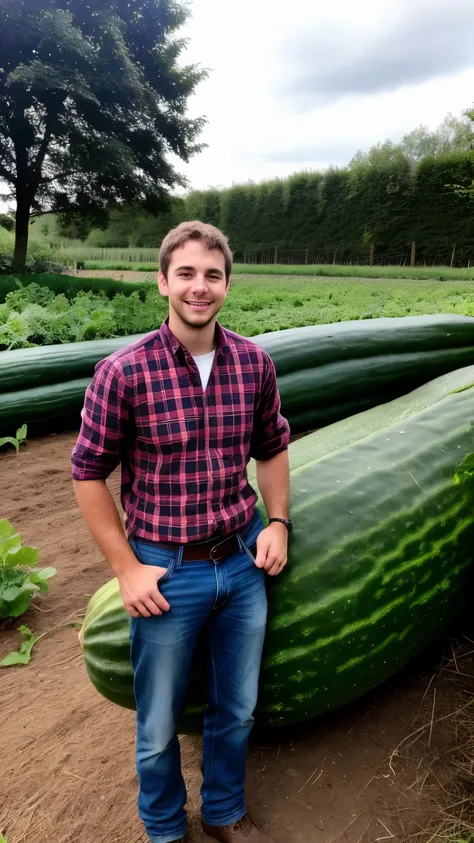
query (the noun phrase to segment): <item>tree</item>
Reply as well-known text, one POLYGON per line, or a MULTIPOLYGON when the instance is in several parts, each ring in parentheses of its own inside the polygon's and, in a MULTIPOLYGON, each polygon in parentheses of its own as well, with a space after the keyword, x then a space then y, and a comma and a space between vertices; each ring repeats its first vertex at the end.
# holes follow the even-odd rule
POLYGON ((7 182, 9 193, 2 197, 16 200, 14 271, 24 271, 30 215, 47 212, 84 213, 98 220, 109 208, 123 203, 138 204, 154 215, 169 206, 168 192, 173 186, 185 183, 167 158, 169 151, 185 161, 202 148, 196 143, 204 121, 186 117, 187 100, 205 73, 195 66, 179 66, 178 59, 186 42, 175 35, 188 16, 187 7, 174 0, 52 0, 1 0, 0 19, 0 180, 7 182))
POLYGON ((14 218, 7 214, 0 213, 0 227, 1 227, 9 231, 14 231, 14 218))
POLYGON ((437 156, 456 151, 466 151, 472 148, 474 140, 471 121, 468 112, 464 112, 460 119, 449 113, 437 128, 432 132, 425 126, 421 125, 416 129, 402 137, 401 147, 409 159, 417 163, 430 156, 437 156))

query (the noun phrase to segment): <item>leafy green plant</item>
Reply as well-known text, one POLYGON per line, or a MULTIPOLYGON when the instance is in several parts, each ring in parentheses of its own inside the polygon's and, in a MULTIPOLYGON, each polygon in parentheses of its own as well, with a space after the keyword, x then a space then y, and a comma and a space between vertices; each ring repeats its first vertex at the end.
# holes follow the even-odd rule
MULTIPOLYGON (((5 667, 29 663, 31 656, 32 649, 38 638, 27 626, 23 625, 19 629, 22 636, 22 640, 19 650, 10 652, 0 663, 0 667, 5 667)), ((2 839, 0 835, 0 843, 2 843, 2 839)))
POLYGON ((7 519, 0 519, 0 617, 18 617, 28 609, 31 599, 38 593, 48 593, 48 586, 47 581, 56 574, 56 569, 52 567, 40 568, 36 567, 38 556, 37 549, 29 546, 23 545, 21 537, 7 519))
POLYGON ((16 437, 6 437, 0 438, 0 447, 9 444, 13 445, 16 449, 18 454, 21 442, 26 440, 27 430, 27 425, 25 424, 16 431, 16 437))

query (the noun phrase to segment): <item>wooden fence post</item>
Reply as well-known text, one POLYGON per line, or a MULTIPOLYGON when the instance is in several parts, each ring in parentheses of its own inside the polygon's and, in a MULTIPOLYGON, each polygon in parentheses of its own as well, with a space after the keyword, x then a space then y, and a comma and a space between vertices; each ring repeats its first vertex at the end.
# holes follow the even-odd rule
POLYGON ((455 243, 453 247, 451 259, 451 264, 450 262, 451 269, 453 266, 455 253, 457 244, 455 243))
POLYGON ((373 266, 374 262, 374 243, 371 243, 370 248, 370 266, 373 266))
POLYGON ((415 266, 416 258, 416 245, 415 241, 412 241, 411 250, 411 255, 410 266, 415 266))

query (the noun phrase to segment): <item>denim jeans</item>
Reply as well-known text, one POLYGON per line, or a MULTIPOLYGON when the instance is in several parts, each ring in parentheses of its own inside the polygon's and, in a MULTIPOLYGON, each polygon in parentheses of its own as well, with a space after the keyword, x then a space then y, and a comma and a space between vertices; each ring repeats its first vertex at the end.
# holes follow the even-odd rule
POLYGON ((181 772, 180 753, 176 727, 186 696, 193 653, 199 634, 205 625, 209 636, 209 652, 207 706, 204 718, 203 752, 202 817, 207 824, 220 826, 234 823, 245 814, 244 784, 248 737, 252 727, 266 624, 267 604, 263 570, 256 567, 251 556, 263 523, 258 511, 239 537, 240 550, 217 564, 207 560, 181 562, 182 550, 172 554, 161 545, 131 538, 130 543, 137 557, 144 564, 166 567, 168 571, 160 581, 160 590, 171 606, 169 612, 147 618, 131 618, 131 656, 137 712, 136 760, 139 783, 138 810, 152 843, 170 843, 184 836, 186 829, 186 790, 181 772))

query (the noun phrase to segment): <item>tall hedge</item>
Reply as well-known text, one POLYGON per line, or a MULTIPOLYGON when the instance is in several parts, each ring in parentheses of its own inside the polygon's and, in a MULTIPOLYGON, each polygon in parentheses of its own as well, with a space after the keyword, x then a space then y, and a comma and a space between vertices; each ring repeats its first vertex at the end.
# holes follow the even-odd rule
POLYGON ((409 261, 412 241, 416 241, 416 255, 418 261, 449 263, 454 253, 456 262, 474 261, 474 203, 457 192, 455 185, 469 187, 474 181, 474 153, 460 151, 427 158, 414 165, 401 151, 376 163, 354 162, 350 167, 319 172, 298 173, 288 178, 253 184, 238 185, 222 190, 192 192, 185 201, 186 218, 198 218, 217 225, 228 235, 237 261, 249 259, 265 252, 270 256, 279 250, 308 250, 310 258, 316 253, 338 261, 369 255, 370 245, 374 244, 375 256, 390 255, 409 261))
POLYGON ((461 150, 442 153, 416 161, 408 157, 400 147, 385 143, 368 156, 356 156, 348 167, 339 169, 331 168, 324 172, 301 172, 284 179, 236 185, 229 188, 194 191, 184 197, 174 197, 169 212, 157 219, 128 207, 110 212, 107 230, 93 229, 87 241, 89 245, 158 247, 165 233, 184 219, 198 219, 219 226, 228 236, 237 262, 300 262, 368 260, 372 244, 376 262, 385 258, 409 263, 412 241, 416 242, 417 262, 449 264, 454 255, 454 264, 474 261, 474 201, 461 194, 456 186, 471 187, 474 182, 474 152, 461 150))

